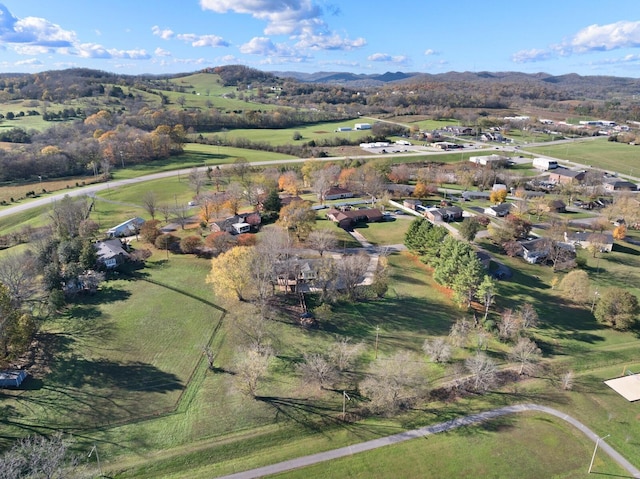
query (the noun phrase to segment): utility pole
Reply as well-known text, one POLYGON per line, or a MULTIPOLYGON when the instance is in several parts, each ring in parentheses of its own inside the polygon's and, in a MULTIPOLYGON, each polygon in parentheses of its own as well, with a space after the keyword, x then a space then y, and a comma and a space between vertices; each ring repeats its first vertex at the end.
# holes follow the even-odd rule
POLYGON ((597 288, 594 293, 593 299, 590 311, 591 311, 592 314, 595 306, 596 299, 598 295, 599 294, 597 288))
POLYGON ((378 352, 379 334, 379 330, 380 330, 379 326, 376 326, 376 330, 375 347, 375 359, 379 358, 378 357, 378 352))
POLYGON ((591 472, 597 450, 600 440, 603 440, 610 436, 610 434, 605 435, 607 436, 601 437, 603 438, 598 437, 596 443, 592 457, 589 468, 588 473, 590 474, 591 472))
POLYGON ((343 391, 343 400, 342 417, 343 421, 345 420, 346 416, 346 402, 347 400, 351 400, 350 396, 345 392, 347 391, 343 391))
POLYGON ((100 477, 103 477, 100 461, 98 453, 97 446, 94 444, 91 450, 88 455, 88 457, 89 459, 92 455, 94 451, 96 456, 96 457, 100 475, 100 477))

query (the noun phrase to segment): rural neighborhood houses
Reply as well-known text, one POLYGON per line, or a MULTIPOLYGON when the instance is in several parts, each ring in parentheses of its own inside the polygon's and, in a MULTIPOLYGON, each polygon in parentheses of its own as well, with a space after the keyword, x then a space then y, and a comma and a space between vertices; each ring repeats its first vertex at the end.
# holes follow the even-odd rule
POLYGON ((611 252, 613 248, 613 236, 611 232, 596 233, 584 232, 565 232, 564 235, 565 242, 585 249, 589 249, 594 247, 600 252, 611 252))

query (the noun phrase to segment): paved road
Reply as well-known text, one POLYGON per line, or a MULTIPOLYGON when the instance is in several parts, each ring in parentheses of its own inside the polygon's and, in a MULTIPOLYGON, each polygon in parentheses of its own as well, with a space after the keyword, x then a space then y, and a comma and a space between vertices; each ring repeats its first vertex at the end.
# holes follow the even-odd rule
MULTIPOLYGON (((509 414, 528 411, 537 411, 552 415, 570 423, 591 439, 594 443, 598 442, 599 447, 630 474, 634 478, 640 478, 640 470, 634 466, 586 426, 569 415, 552 408, 535 404, 522 404, 496 409, 409 431, 333 450, 307 456, 255 469, 224 476, 220 479, 252 479, 303 467, 338 458, 350 456, 354 454, 401 442, 451 430, 459 427, 472 425, 509 414)), ((589 459, 585 457, 585 468, 589 459)))

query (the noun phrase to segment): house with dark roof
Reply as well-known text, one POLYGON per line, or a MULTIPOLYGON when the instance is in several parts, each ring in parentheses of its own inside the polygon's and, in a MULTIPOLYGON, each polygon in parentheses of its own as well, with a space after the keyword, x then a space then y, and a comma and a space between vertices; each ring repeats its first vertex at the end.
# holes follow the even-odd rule
POLYGON ((544 238, 536 238, 536 239, 525 241, 519 243, 522 249, 521 253, 524 260, 531 264, 535 264, 545 260, 549 256, 550 250, 550 245, 548 240, 544 238))
POLYGON ((564 168, 559 168, 549 173, 549 181, 553 183, 562 184, 577 183, 585 179, 585 171, 580 171, 572 170, 564 168))
POLYGON ((130 256, 128 252, 126 251, 122 242, 120 239, 111 239, 109 240, 99 241, 94 244, 98 261, 98 263, 102 265, 107 269, 113 269, 119 266, 128 260, 130 256))
POLYGON ((629 181, 613 178, 615 179, 609 179, 603 182, 603 186, 606 191, 638 191, 638 185, 629 181))
POLYGON ((611 252, 613 247, 613 236, 611 232, 593 233, 584 231, 582 232, 565 232, 564 235, 565 242, 575 246, 579 246, 585 249, 589 249, 595 246, 599 252, 611 252))
POLYGON ((228 218, 211 223, 210 228, 212 232, 226 232, 235 235, 235 234, 248 233, 253 229, 257 229, 261 223, 261 216, 257 213, 244 213, 242 214, 238 214, 228 218))
POLYGON ((382 212, 378 208, 368 209, 362 209, 343 211, 333 208, 328 210, 326 214, 327 218, 336 223, 340 227, 344 229, 349 229, 361 222, 379 222, 383 220, 382 212))
POLYGON ((490 206, 484 209, 484 214, 496 217, 503 217, 508 215, 511 211, 513 205, 509 203, 504 203, 496 205, 490 206))
POLYGON ((459 220, 463 217, 463 211, 461 207, 455 206, 446 206, 438 208, 429 208, 424 211, 424 216, 433 221, 443 221, 447 222, 459 220))
POLYGON ((353 192, 349 190, 343 188, 337 187, 332 187, 325 193, 324 198, 326 200, 334 200, 339 199, 350 198, 354 196, 353 192))

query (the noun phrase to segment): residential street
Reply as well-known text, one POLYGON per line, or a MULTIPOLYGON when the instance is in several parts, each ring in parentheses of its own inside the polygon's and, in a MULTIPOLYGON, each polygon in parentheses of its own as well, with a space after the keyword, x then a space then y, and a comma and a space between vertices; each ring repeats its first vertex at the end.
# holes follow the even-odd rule
MULTIPOLYGON (((590 438, 594 443, 598 442, 598 447, 607 454, 623 468, 634 478, 640 478, 640 470, 629 462, 597 435, 583 424, 567 414, 552 408, 535 404, 523 404, 500 408, 409 431, 333 450, 307 456, 255 469, 224 476, 221 479, 253 479, 315 464, 326 461, 349 456, 362 452, 401 442, 451 430, 459 427, 472 425, 512 413, 531 411, 537 411, 552 415, 570 423, 590 438)), ((590 457, 584 457, 586 471, 590 457)))

